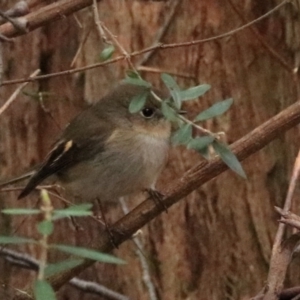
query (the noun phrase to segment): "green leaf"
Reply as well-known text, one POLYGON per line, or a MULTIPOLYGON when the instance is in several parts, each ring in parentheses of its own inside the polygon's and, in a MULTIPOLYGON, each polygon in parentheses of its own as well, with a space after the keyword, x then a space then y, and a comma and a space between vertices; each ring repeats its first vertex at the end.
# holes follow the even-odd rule
POLYGON ((171 140, 173 144, 177 145, 182 144, 184 145, 188 143, 192 136, 192 128, 191 124, 185 124, 179 128, 172 137, 171 140))
POLYGON ((48 277, 52 276, 55 274, 59 273, 77 266, 81 264, 84 260, 82 259, 69 259, 53 264, 48 264, 45 270, 45 276, 48 277))
POLYGON ((3 208, 2 213, 6 214, 17 215, 33 215, 41 213, 42 212, 38 209, 32 209, 20 208, 17 208, 13 209, 4 209, 3 208))
POLYGON ((16 244, 33 243, 37 243, 34 239, 30 239, 21 237, 13 236, 0 236, 0 244, 16 244))
POLYGON ((129 112, 132 113, 136 113, 140 111, 144 106, 146 102, 148 95, 149 92, 148 91, 133 97, 129 105, 129 112))
POLYGON ((211 87, 209 84, 203 84, 198 86, 197 86, 189 88, 190 89, 184 90, 179 92, 181 100, 184 101, 192 100, 201 96, 205 94, 211 87))
POLYGON ((198 150, 198 153, 207 160, 211 159, 210 158, 209 152, 209 148, 208 146, 202 149, 198 150))
POLYGON ((161 78, 164 83, 169 90, 173 100, 174 100, 174 104, 177 109, 180 109, 181 107, 181 103, 180 88, 177 84, 173 77, 168 74, 164 73, 162 73, 161 76, 161 78))
POLYGON ((56 300, 55 292, 49 283, 43 280, 36 280, 34 283, 34 292, 35 300, 56 300))
POLYGON ((84 204, 77 205, 73 205, 65 209, 58 210, 54 210, 53 213, 53 220, 56 220, 60 218, 73 216, 77 216, 81 217, 84 216, 88 216, 92 215, 92 212, 89 210, 91 209, 93 205, 90 203, 82 203, 84 204))
POLYGON ((100 56, 100 60, 103 61, 108 60, 113 54, 115 50, 115 47, 112 45, 110 45, 104 49, 101 53, 100 56))
POLYGON ((47 235, 47 236, 52 234, 54 227, 53 223, 52 222, 48 220, 45 220, 37 224, 37 228, 39 233, 43 235, 47 235))
POLYGON ((240 163, 237 158, 231 151, 228 147, 228 146, 216 140, 212 144, 215 151, 220 157, 227 166, 232 170, 242 177, 246 179, 247 177, 240 163))
POLYGON ((126 76, 131 78, 138 79, 139 77, 139 73, 133 70, 129 69, 130 70, 126 70, 126 76))
POLYGON ((177 121, 178 119, 176 113, 173 108, 172 109, 166 101, 163 101, 161 105, 161 109, 162 113, 165 117, 167 119, 171 121, 177 121))
POLYGON ((164 73, 162 73, 161 76, 161 78, 164 83, 169 90, 175 90, 180 91, 180 89, 178 85, 172 76, 168 74, 164 73))
POLYGON ((148 82, 140 78, 135 78, 127 77, 121 82, 134 85, 141 86, 148 88, 151 88, 152 87, 151 83, 148 82))
POLYGON ((190 141, 187 146, 188 149, 193 149, 197 151, 203 150, 203 149, 207 148, 207 146, 211 144, 215 139, 214 137, 210 136, 206 136, 202 137, 197 137, 191 140, 190 141))
POLYGON ((107 263, 123 264, 127 263, 123 260, 108 254, 103 253, 93 250, 85 248, 80 247, 76 247, 65 245, 51 245, 51 249, 52 248, 71 254, 81 257, 90 259, 107 263))
POLYGON ((206 110, 202 112, 195 118, 194 122, 202 121, 218 116, 222 114, 228 110, 233 103, 233 99, 231 98, 219 102, 211 106, 211 107, 206 110))
POLYGON ((174 105, 179 111, 182 105, 181 96, 180 98, 180 93, 181 92, 177 91, 174 90, 169 93, 171 94, 173 101, 174 105))

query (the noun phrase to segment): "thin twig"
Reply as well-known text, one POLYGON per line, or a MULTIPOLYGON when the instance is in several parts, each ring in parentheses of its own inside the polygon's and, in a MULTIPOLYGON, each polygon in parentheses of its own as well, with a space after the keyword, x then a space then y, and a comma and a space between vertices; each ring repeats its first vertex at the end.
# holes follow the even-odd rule
POLYGON ((84 27, 82 23, 77 16, 76 12, 75 14, 74 12, 73 16, 76 22, 76 23, 80 29, 83 29, 84 27))
MULTIPOLYGON (((3 105, 0 109, 0 115, 9 107, 16 98, 21 91, 28 83, 29 82, 24 82, 26 83, 21 84, 13 93, 10 97, 3 105)), ((38 68, 37 70, 33 72, 30 76, 31 77, 33 77, 37 75, 40 71, 38 68)))
POLYGON ((70 65, 71 69, 74 66, 77 59, 82 50, 82 49, 88 38, 90 33, 91 33, 92 27, 90 27, 85 34, 82 39, 72 61, 70 65))
POLYGON ((102 42, 107 43, 105 44, 110 44, 104 30, 103 29, 100 19, 98 10, 97 1, 98 0, 93 0, 93 6, 92 4, 93 9, 94 19, 99 36, 102 40, 102 42))
MULTIPOLYGON (((166 33, 174 17, 178 7, 179 7, 179 4, 183 1, 178 0, 174 0, 169 2, 170 4, 170 6, 168 10, 168 14, 165 20, 164 19, 164 23, 157 32, 155 38, 154 37, 155 42, 151 44, 153 44, 153 45, 157 44, 161 41, 163 37, 166 33)), ((153 50, 153 51, 145 53, 142 58, 138 61, 137 66, 141 66, 147 63, 155 53, 155 50, 153 50)))
POLYGON ((38 92, 38 96, 39 102, 43 111, 47 114, 48 114, 52 121, 56 126, 59 130, 62 130, 62 128, 56 119, 53 115, 50 109, 47 109, 44 103, 44 99, 43 95, 44 96, 43 92, 38 92))
POLYGON ((195 79, 195 75, 189 74, 188 73, 176 72, 168 70, 163 70, 159 68, 146 66, 138 66, 137 69, 139 71, 147 72, 152 73, 156 73, 160 74, 163 73, 167 73, 170 75, 177 76, 175 77, 180 77, 193 80, 195 79))
MULTIPOLYGON (((239 140, 231 145, 231 150, 237 157, 241 161, 253 154, 275 139, 289 129, 300 123, 300 100, 267 121, 239 140)), ((165 207, 169 207, 176 203, 197 188, 228 169, 228 166, 219 158, 215 158, 209 162, 202 162, 186 172, 180 179, 175 181, 169 186, 168 190, 162 193, 166 196, 162 200, 165 207)), ((114 234, 114 241, 116 245, 119 245, 132 236, 136 231, 162 213, 165 210, 160 206, 155 205, 151 199, 147 199, 120 220, 113 225, 112 230, 117 234, 114 234)), ((49 280, 50 284, 57 290, 71 278, 76 276, 95 262, 91 260, 86 260, 81 265, 65 271, 56 276, 52 276, 49 280)), ((91 246, 101 252, 107 252, 111 251, 113 247, 109 236, 106 232, 91 246)))
POLYGON ((281 244, 279 250, 281 254, 276 256, 276 261, 273 260, 273 264, 270 264, 270 269, 267 283, 265 287, 265 294, 262 300, 278 300, 279 296, 283 290, 283 285, 286 275, 287 269, 291 261, 293 253, 295 249, 299 243, 300 239, 300 232, 291 236, 283 242, 281 244))
MULTIPOLYGON (((144 283, 146 286, 148 290, 150 300, 156 300, 158 299, 156 294, 155 287, 153 283, 151 278, 149 266, 147 260, 144 255, 144 248, 142 243, 140 239, 137 235, 132 236, 132 240, 136 247, 136 251, 135 252, 139 259, 141 265, 143 276, 142 276, 144 283)), ((127 214, 129 211, 125 200, 122 196, 119 200, 122 209, 124 214, 127 214)))
MULTIPOLYGON (((266 300, 273 300, 277 299, 277 296, 283 287, 283 283, 285 278, 287 266, 282 264, 288 264, 289 260, 282 256, 286 255, 282 249, 283 237, 286 225, 282 221, 278 227, 278 228, 273 245, 271 258, 270 263, 270 267, 267 281, 266 286, 266 293, 263 299, 266 300)), ((294 166, 291 179, 289 186, 288 191, 282 211, 282 215, 287 215, 291 208, 292 204, 292 199, 297 182, 299 177, 300 169, 300 150, 299 150, 294 166)))
MULTIPOLYGON (((300 100, 267 121, 239 140, 231 145, 231 150, 237 157, 241 161, 260 150, 270 142, 278 137, 286 131, 300 123, 300 100)), ((178 180, 169 185, 168 190, 163 192, 165 196, 162 200, 164 207, 169 207, 176 203, 181 199, 185 197, 197 188, 228 169, 228 166, 219 158, 215 158, 209 162, 204 161, 189 170, 178 180)), ((128 214, 114 224, 111 228, 114 233, 114 244, 119 245, 130 238, 139 229, 152 220, 165 210, 162 206, 155 205, 151 199, 147 199, 128 214)), ((57 290, 71 279, 79 274, 87 268, 94 264, 94 261, 86 259, 84 262, 76 267, 66 270, 57 275, 51 276, 48 280, 55 290, 57 290)), ((110 252, 113 248, 111 238, 107 233, 103 233, 100 238, 91 245, 90 247, 102 252, 110 252)), ((18 296, 14 300, 29 300, 29 296, 18 296)))
MULTIPOLYGON (((297 157, 295 161, 294 168, 292 174, 291 180, 289 186, 288 191, 283 209, 283 213, 288 213, 291 208, 292 204, 292 199, 296 185, 297 182, 299 177, 300 169, 300 149, 297 156, 297 157)), ((279 246, 282 242, 284 233, 285 226, 284 224, 280 224, 277 232, 273 246, 274 251, 278 251, 279 246)), ((273 249, 272 252, 273 254, 273 249)))
MULTIPOLYGON (((187 47, 203 43, 214 41, 223 38, 227 37, 247 28, 269 16, 289 1, 290 0, 285 0, 265 14, 258 18, 238 28, 232 30, 223 34, 208 38, 204 39, 187 42, 170 44, 164 44, 160 43, 156 45, 137 51, 133 52, 129 54, 130 58, 141 55, 148 52, 158 49, 164 50, 165 49, 181 47, 187 47)), ((59 76, 68 75, 100 67, 117 62, 121 60, 128 59, 128 55, 122 55, 112 59, 108 60, 104 62, 97 63, 74 69, 64 70, 66 71, 57 72, 45 75, 37 76, 33 78, 25 78, 6 81, 3 81, 2 85, 6 85, 26 82, 51 78, 59 76)), ((6 32, 3 30, 1 30, 2 26, 0 26, 0 33, 6 32)), ((13 34, 6 34, 6 36, 13 36, 13 34)))
POLYGON ((95 282, 87 281, 78 278, 74 278, 69 281, 69 284, 78 289, 87 293, 98 295, 108 300, 131 300, 126 296, 121 294, 95 282))
POLYGON ((128 64, 131 69, 137 72, 136 68, 133 64, 131 60, 131 56, 130 54, 123 46, 109 29, 107 28, 103 22, 101 22, 101 26, 103 29, 108 35, 113 44, 118 48, 123 55, 124 59, 126 60, 128 64))
MULTIPOLYGON (((105 25, 101 22, 101 25, 104 30, 112 41, 114 45, 116 45, 124 56, 129 66, 138 76, 138 77, 142 79, 133 63, 132 63, 130 54, 127 51, 123 46, 118 40, 105 25)), ((178 114, 176 114, 177 117, 184 122, 184 123, 189 124, 198 130, 201 134, 205 135, 209 135, 218 138, 219 134, 216 134, 207 129, 206 129, 199 125, 191 121, 182 115, 178 114)), ((153 91, 151 91, 151 94, 157 101, 162 102, 162 99, 153 91)))
MULTIPOLYGON (((293 69, 280 55, 276 50, 267 43, 265 39, 259 32, 255 27, 252 26, 248 28, 254 34, 257 39, 263 46, 271 55, 277 61, 285 68, 288 72, 293 73, 293 69)), ((232 1, 233 0, 227 0, 233 9, 242 21, 247 24, 248 22, 247 20, 236 6, 232 1)))
MULTIPOLYGON (((75 278, 71 279, 68 284, 84 292, 93 294, 98 295, 106 299, 115 300, 130 300, 127 296, 120 294, 104 286, 94 282, 88 281, 83 280, 75 277, 75 278)), ((33 270, 37 272, 39 269, 39 261, 27 254, 8 249, 0 249, 0 256, 2 256, 10 263, 21 268, 33 270)))
POLYGON ((12 262, 16 265, 27 266, 27 268, 37 271, 38 271, 39 265, 38 260, 37 260, 29 255, 24 253, 19 252, 5 248, 1 248, 0 251, 0 256, 4 256, 7 261, 12 262))
POLYGON ((275 210, 281 215, 281 219, 278 221, 281 223, 288 225, 297 229, 298 230, 300 230, 300 217, 297 215, 291 212, 290 211, 286 212, 280 208, 279 207, 275 207, 275 210))
POLYGON ((0 87, 3 79, 3 46, 1 42, 0 45, 0 87))

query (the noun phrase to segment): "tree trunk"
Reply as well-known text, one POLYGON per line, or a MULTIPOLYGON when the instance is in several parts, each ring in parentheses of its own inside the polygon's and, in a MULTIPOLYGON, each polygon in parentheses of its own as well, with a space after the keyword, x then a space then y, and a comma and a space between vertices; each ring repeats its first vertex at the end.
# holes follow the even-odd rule
MULTIPOLYGON (((139 236, 144 245, 143 254, 147 262, 158 299, 170 300, 177 299, 246 299, 257 294, 266 281, 272 244, 278 223, 273 207, 283 205, 293 164, 298 148, 296 141, 300 135, 296 127, 244 162, 243 166, 248 176, 246 181, 229 170, 200 188, 145 227, 139 236)), ((214 132, 225 131, 227 143, 232 143, 298 99, 298 77, 291 71, 299 66, 299 11, 295 3, 288 3, 268 17, 253 25, 254 33, 249 27, 229 36, 193 46, 157 50, 144 62, 143 66, 156 68, 163 72, 177 74, 176 79, 181 88, 204 83, 210 83, 212 88, 205 96, 184 106, 190 119, 217 101, 230 97, 234 98, 234 105, 225 115, 204 123, 205 127, 214 132), (291 69, 286 68, 270 49, 274 49, 291 69)), ((30 97, 22 93, 0 117, 1 177, 6 178, 20 174, 36 164, 44 158, 60 131, 72 117, 88 103, 93 103, 102 97, 114 83, 123 78, 128 67, 125 60, 118 63, 80 73, 31 83, 24 89, 30 97)), ((246 2, 213 0, 199 1, 195 0, 181 1, 176 7, 173 17, 166 25, 173 3, 107 0, 98 3, 100 18, 129 52, 139 50, 157 43, 177 43, 207 38, 230 31, 266 13, 281 2, 252 0, 246 2), (157 34, 162 28, 166 30, 158 41, 157 34)), ((78 67, 97 62, 104 45, 98 36, 91 7, 16 39, 14 44, 4 43, 4 80, 26 77, 39 67, 43 74, 69 69, 78 48, 83 46, 74 66, 78 67)), ((143 280, 143 269, 134 244, 129 240, 113 253, 128 262, 125 267, 98 263, 82 274, 81 278, 100 283, 133 299, 149 299, 149 292, 143 280)), ((76 231, 70 220, 58 221, 52 241, 86 246, 99 236, 98 224, 91 219, 79 220, 82 230, 76 231)), ((169 162, 156 187, 165 192, 169 184, 202 159, 196 152, 178 147, 171 150, 169 162)), ((14 217, 1 217, 1 232, 36 237, 35 218, 14 217)), ((1 261, 1 280, 11 287, 23 289, 35 275, 1 261)), ((16 200, 17 192, 0 193, 2 207, 32 207, 36 205, 38 193, 21 201, 16 200)), ((59 292, 59 299, 100 299, 67 286, 59 292)), ((286 286, 296 285, 300 278, 299 269, 295 262, 286 281, 286 286)), ((143 71, 142 76, 158 87, 162 86, 160 74, 143 71)), ((110 221, 115 221, 122 216, 121 206, 107 208, 107 215, 110 221)), ((17 86, 10 85, 1 87, 1 106, 17 86)), ((21 250, 37 257, 38 251, 34 246, 22 246, 21 250)), ((132 208, 146 197, 142 195, 139 199, 129 199, 128 206, 132 208)), ((54 262, 64 256, 53 252, 50 259, 54 262)), ((293 210, 296 214, 300 205, 295 204, 293 210)), ((60 202, 54 199, 54 206, 61 206, 60 202)), ((140 61, 141 57, 133 59, 136 63, 140 61)))

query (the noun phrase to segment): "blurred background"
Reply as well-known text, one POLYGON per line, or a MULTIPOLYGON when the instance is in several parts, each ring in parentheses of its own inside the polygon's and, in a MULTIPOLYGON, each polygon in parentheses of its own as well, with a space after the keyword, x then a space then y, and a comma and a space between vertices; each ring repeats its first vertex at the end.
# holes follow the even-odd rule
MULTIPOLYGON (((80 278, 99 283, 132 299, 146 300, 162 299, 167 300, 248 299, 258 293, 266 282, 272 245, 278 224, 274 206, 282 207, 288 187, 290 175, 299 146, 299 128, 294 128, 242 163, 249 180, 243 179, 231 171, 227 171, 198 189, 143 228, 139 236, 150 279, 144 279, 145 270, 138 255, 136 245, 130 240, 121 245, 113 254, 129 262, 123 266, 98 263, 81 274, 80 278), (147 281, 152 284, 156 296, 151 295, 147 281)), ((210 130, 226 132, 226 140, 230 144, 299 99, 299 83, 297 71, 299 66, 300 22, 299 0, 287 3, 262 20, 258 21, 252 26, 226 37, 184 47, 176 46, 137 56, 132 59, 144 78, 159 88, 163 85, 160 78, 160 72, 171 73, 182 88, 208 83, 212 89, 197 101, 189 101, 184 107, 190 119, 217 101, 232 97, 235 103, 225 115, 202 124, 210 130)), ((70 75, 45 79, 28 84, 14 102, 0 117, 0 179, 9 178, 27 171, 43 159, 68 121, 86 106, 98 100, 123 78, 129 67, 125 59, 115 63, 70 75)), ((214 0, 157 1, 103 0, 98 3, 99 18, 128 52, 138 51, 159 43, 174 44, 213 37, 234 30, 267 13, 283 1, 275 0, 260 1, 214 0)), ((27 77, 39 67, 44 75, 100 62, 100 55, 105 46, 97 30, 93 9, 89 7, 16 38, 14 43, 2 42, 3 58, 3 81, 27 77)), ((75 245, 87 246, 101 234, 98 223, 89 218, 79 221, 81 229, 77 231, 70 220, 59 221, 51 241, 61 241, 75 245)), ((171 150, 168 165, 160 177, 157 187, 162 192, 186 171, 203 160, 200 154, 177 146, 171 150)), ((0 299, 9 299, 9 289, 22 289, 34 278, 35 272, 15 267, 0 257, 0 283, 5 284, 0 299)), ((35 217, 10 217, 2 215, 0 219, 0 233, 36 237, 35 217)), ((0 192, 0 208, 36 207, 39 193, 17 202, 18 192, 0 192)), ((111 299, 92 295, 65 285, 58 293, 58 299, 111 299)), ((285 287, 298 285, 300 274, 296 256, 286 279, 285 287)), ((110 223, 116 221, 124 214, 120 205, 105 208, 110 223)), ((4 104, 18 85, 5 85, 0 88, 0 105, 4 104)), ((27 1, 32 13, 52 1, 27 1)), ((36 247, 31 245, 15 248, 34 257, 38 255, 36 247)), ((3 12, 13 6, 17 1, 2 0, 0 8, 3 12)), ((127 205, 131 210, 146 197, 128 199, 127 205)), ((50 260, 55 261, 65 256, 51 251, 50 260)), ((52 201, 57 208, 63 205, 55 197, 52 201)), ((293 212, 299 212, 299 201, 295 201, 293 212)), ((116 50, 114 57, 122 54, 116 50)), ((299 197, 299 188, 294 194, 299 197)))

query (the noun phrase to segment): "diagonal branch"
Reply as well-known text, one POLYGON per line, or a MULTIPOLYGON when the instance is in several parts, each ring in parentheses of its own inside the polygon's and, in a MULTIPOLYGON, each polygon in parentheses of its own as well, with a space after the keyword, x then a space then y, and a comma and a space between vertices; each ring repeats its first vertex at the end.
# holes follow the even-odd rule
MULTIPOLYGON (((272 249, 272 253, 270 261, 270 267, 267 280, 265 287, 265 293, 264 300, 276 300, 279 294, 283 288, 283 284, 285 279, 288 266, 289 265, 294 248, 290 247, 285 248, 283 244, 285 244, 284 236, 285 230, 286 225, 284 219, 287 219, 287 216, 292 217, 295 223, 297 216, 289 212, 292 206, 292 202, 295 189, 299 178, 300 168, 300 150, 295 161, 293 170, 287 194, 284 205, 282 210, 276 209, 284 216, 283 221, 280 222, 275 238, 272 249)), ((294 240, 296 244, 299 240, 299 235, 298 239, 294 240)), ((289 239, 293 240, 293 234, 289 239)), ((298 221, 299 223, 299 216, 298 221)))
MULTIPOLYGON (((241 161, 258 151, 280 135, 300 123, 300 101, 298 101, 282 111, 231 145, 231 149, 238 158, 241 161)), ((194 190, 223 172, 228 169, 221 159, 216 158, 209 162, 202 162, 189 170, 180 179, 175 181, 171 186, 164 194, 166 195, 162 201, 165 207, 169 207, 176 203, 181 199, 189 194, 194 190)), ((114 233, 114 244, 119 245, 128 239, 139 229, 152 220, 164 211, 162 206, 157 206, 151 199, 147 199, 128 214, 114 224, 111 229, 114 233)), ((49 278, 50 283, 56 291, 71 279, 79 274, 95 262, 91 260, 85 260, 82 264, 78 266, 55 275, 49 278)), ((103 252, 110 252, 113 248, 111 238, 107 233, 103 233, 102 238, 91 246, 103 252)), ((16 295, 15 300, 26 300, 30 299, 28 295, 23 294, 21 295, 16 295)))
MULTIPOLYGON (((283 1, 265 14, 250 22, 227 32, 211 37, 203 39, 176 43, 167 44, 159 43, 150 47, 124 55, 122 55, 104 62, 96 63, 82 67, 34 77, 35 78, 25 78, 6 81, 2 81, 2 85, 12 84, 44 79, 59 76, 72 74, 114 63, 121 60, 127 59, 157 50, 162 50, 180 47, 188 47, 199 44, 213 41, 227 37, 247 28, 269 16, 276 11, 285 5, 290 0, 283 0, 283 1)), ((25 21, 26 21, 28 31, 31 31, 48 23, 55 20, 60 19, 74 12, 92 4, 93 0, 62 0, 42 8, 37 11, 27 15, 25 21)), ((16 32, 14 27, 9 23, 0 26, 0 35, 4 35, 7 37, 12 37, 20 34, 20 32, 16 32)))
MULTIPOLYGON (((284 132, 300 123, 300 101, 290 106, 258 127, 248 134, 243 137, 232 145, 231 148, 239 160, 243 160, 261 149, 284 132)), ((193 168, 187 171, 180 179, 175 181, 168 190, 164 194, 166 195, 163 200, 164 205, 168 208, 200 186, 207 182, 228 169, 221 159, 216 158, 209 162, 202 162, 193 168)), ((156 206, 152 200, 148 199, 143 202, 132 211, 114 224, 112 229, 115 233, 114 238, 114 242, 119 245, 129 238, 139 229, 163 212, 162 206, 156 206)), ((64 284, 72 278, 94 263, 92 260, 85 260, 83 264, 72 269, 59 274, 48 279, 53 286, 57 290, 64 284)), ((97 249, 104 252, 111 251, 113 247, 107 234, 103 234, 102 238, 93 246, 97 249)))

